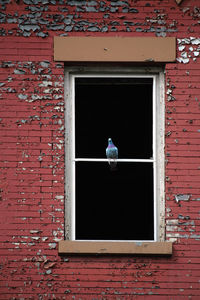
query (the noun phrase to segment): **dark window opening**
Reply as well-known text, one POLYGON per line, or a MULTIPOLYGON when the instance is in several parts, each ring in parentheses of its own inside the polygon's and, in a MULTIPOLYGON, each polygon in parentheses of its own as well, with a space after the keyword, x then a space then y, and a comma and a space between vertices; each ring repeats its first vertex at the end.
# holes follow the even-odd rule
POLYGON ((76 162, 76 239, 91 240, 152 240, 154 236, 153 221, 153 169, 151 163, 119 163, 117 172, 111 172, 107 163, 95 162, 76 162))
MULTIPOLYGON (((111 137, 119 152, 119 158, 132 159, 150 159, 153 155, 153 123, 152 94, 153 78, 129 78, 84 77, 75 79, 75 158, 106 158, 105 150, 107 146, 107 139, 111 137)), ((117 172, 111 172, 107 162, 94 162, 88 161, 84 162, 78 161, 75 170, 76 177, 75 182, 75 238, 85 240, 154 240, 154 225, 153 162, 118 162, 117 172)))
POLYGON ((110 136, 119 149, 119 158, 145 158, 149 159, 152 155, 152 78, 77 78, 75 82, 75 129, 76 135, 75 139, 76 151, 76 157, 87 158, 105 158, 105 148, 107 145, 107 140, 110 136))

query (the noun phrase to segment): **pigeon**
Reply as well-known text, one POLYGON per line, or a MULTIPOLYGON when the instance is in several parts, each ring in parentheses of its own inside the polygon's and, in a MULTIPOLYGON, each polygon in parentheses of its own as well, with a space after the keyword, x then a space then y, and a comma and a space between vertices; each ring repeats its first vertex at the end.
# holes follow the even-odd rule
POLYGON ((106 155, 108 159, 108 162, 110 166, 110 170, 113 171, 117 170, 117 161, 116 161, 118 157, 118 149, 113 143, 111 138, 109 138, 108 141, 108 147, 106 149, 106 155))

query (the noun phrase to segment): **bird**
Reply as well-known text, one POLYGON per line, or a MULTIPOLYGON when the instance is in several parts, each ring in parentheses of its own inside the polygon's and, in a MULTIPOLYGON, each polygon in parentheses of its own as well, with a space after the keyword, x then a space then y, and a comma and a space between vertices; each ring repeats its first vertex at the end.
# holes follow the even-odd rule
POLYGON ((110 168, 111 171, 116 171, 117 169, 117 161, 116 161, 118 157, 118 149, 113 143, 111 138, 108 138, 108 147, 106 149, 106 154, 110 168))

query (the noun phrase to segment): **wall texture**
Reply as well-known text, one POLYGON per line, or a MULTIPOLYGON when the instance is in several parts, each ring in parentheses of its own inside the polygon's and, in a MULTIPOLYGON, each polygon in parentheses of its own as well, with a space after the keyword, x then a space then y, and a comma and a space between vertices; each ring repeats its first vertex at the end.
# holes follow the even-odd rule
POLYGON ((200 4, 198 0, 183 0, 179 6, 175 0, 125 0, 121 1, 69 0, 0 0, 0 153, 0 193, 0 242, 0 299, 160 299, 199 299, 200 295, 200 156, 200 15, 200 4), (177 61, 166 65, 166 227, 166 239, 174 242, 172 257, 101 256, 69 256, 59 257, 57 248, 58 241, 64 239, 64 64, 53 61, 53 38, 55 36, 128 36, 177 37, 177 61))

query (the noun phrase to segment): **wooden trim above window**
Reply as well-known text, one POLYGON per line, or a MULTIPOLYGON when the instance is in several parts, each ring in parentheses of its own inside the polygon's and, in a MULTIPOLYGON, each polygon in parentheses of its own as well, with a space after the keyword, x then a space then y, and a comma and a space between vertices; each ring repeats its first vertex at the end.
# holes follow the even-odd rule
POLYGON ((75 62, 174 62, 176 59, 176 38, 172 37, 164 37, 166 38, 158 37, 56 37, 54 39, 54 61, 75 62))
POLYGON ((121 254, 152 255, 172 255, 172 242, 115 242, 83 241, 71 241, 65 240, 59 242, 58 250, 59 254, 121 254))

